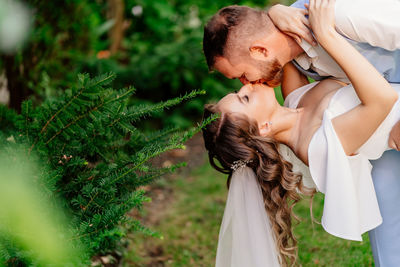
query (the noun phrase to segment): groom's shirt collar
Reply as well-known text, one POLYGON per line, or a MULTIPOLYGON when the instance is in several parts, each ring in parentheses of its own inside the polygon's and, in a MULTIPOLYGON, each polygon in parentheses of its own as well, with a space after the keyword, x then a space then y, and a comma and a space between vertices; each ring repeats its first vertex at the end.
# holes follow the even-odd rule
POLYGON ((345 82, 349 82, 345 74, 341 68, 320 45, 314 47, 308 43, 303 39, 300 45, 305 52, 301 54, 294 59, 305 71, 310 69, 316 72, 321 76, 332 76, 337 78, 345 82))

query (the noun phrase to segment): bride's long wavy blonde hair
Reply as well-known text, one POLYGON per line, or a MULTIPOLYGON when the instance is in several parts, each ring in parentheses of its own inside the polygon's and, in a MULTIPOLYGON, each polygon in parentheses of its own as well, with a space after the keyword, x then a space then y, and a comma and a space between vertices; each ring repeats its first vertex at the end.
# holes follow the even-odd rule
MULTIPOLYGON (((232 171, 231 167, 234 161, 240 160, 247 161, 252 161, 246 165, 253 169, 257 176, 258 181, 261 187, 266 211, 270 219, 276 242, 280 263, 284 266, 295 265, 297 260, 297 241, 293 233, 292 226, 292 217, 297 219, 292 210, 294 206, 300 199, 298 191, 306 195, 313 195, 314 191, 303 187, 301 175, 293 172, 291 163, 283 159, 279 152, 278 148, 279 144, 273 139, 261 136, 256 122, 251 120, 244 115, 229 113, 224 113, 216 120, 207 125, 203 130, 203 137, 208 154, 210 163, 216 170, 228 174, 227 187, 229 187, 232 171)), ((204 118, 207 118, 213 114, 220 113, 216 105, 209 104, 205 106, 204 114, 204 118)))

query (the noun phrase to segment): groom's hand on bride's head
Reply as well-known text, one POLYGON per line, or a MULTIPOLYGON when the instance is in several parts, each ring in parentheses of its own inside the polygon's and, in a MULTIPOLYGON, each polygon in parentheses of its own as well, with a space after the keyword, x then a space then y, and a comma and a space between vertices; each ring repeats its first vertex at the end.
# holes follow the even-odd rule
POLYGON ((388 144, 390 148, 394 149, 398 151, 400 151, 400 121, 395 124, 395 125, 392 129, 390 133, 388 144))
POLYGON ((281 31, 290 36, 299 44, 301 43, 301 37, 310 44, 315 45, 317 44, 310 30, 310 25, 308 19, 304 16, 308 15, 308 11, 309 10, 286 6, 279 4, 273 6, 268 10, 268 14, 275 26, 281 31))

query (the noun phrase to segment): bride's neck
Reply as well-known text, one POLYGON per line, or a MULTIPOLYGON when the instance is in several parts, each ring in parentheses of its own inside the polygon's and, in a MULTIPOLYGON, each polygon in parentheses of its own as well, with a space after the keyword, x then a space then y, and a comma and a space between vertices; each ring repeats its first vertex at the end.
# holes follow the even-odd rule
POLYGON ((271 131, 273 136, 275 140, 288 146, 294 151, 296 150, 299 135, 301 119, 302 119, 304 113, 303 108, 296 109, 292 109, 284 107, 279 107, 273 115, 271 119, 273 123, 272 129, 271 131))

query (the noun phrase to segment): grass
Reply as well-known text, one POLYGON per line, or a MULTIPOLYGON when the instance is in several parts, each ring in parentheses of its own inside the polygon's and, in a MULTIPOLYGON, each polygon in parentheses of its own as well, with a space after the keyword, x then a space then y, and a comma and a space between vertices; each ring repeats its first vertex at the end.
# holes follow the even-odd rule
MULTIPOLYGON (((172 180, 163 178, 157 182, 162 187, 168 188, 172 194, 171 200, 160 214, 161 220, 150 228, 163 234, 163 239, 152 238, 136 233, 131 237, 129 250, 124 257, 123 266, 214 266, 217 244, 219 227, 221 222, 227 194, 226 185, 226 176, 218 173, 207 164, 195 170, 188 176, 179 176, 172 180)), ((320 225, 316 224, 312 227, 309 210, 309 202, 307 198, 296 205, 295 212, 302 220, 294 229, 299 242, 299 262, 304 266, 374 266, 367 233, 363 235, 364 242, 348 241, 334 237, 325 232, 320 225)), ((314 216, 318 219, 322 215, 323 196, 319 194, 315 198, 313 204, 314 216)))

